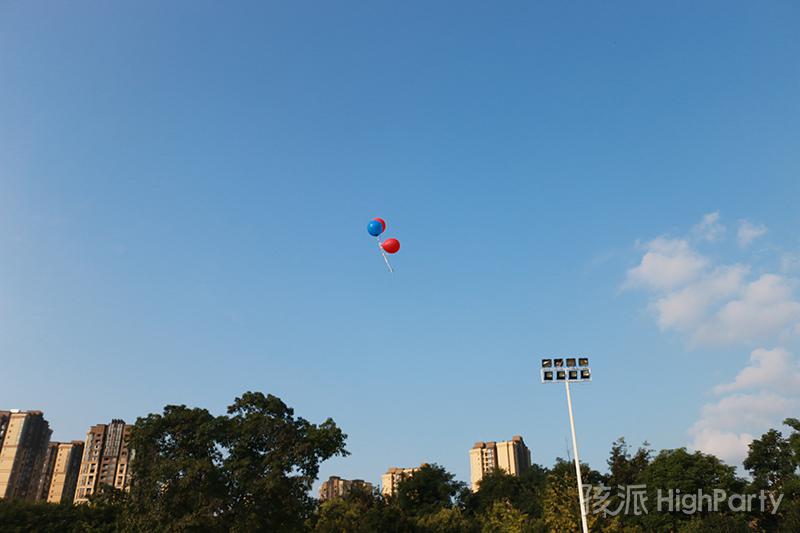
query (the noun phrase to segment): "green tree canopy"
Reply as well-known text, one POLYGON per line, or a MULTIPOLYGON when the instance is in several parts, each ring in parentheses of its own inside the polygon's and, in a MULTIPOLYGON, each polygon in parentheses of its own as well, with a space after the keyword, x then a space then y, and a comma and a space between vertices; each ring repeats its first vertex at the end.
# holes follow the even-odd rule
MULTIPOLYGON (((736 476, 735 468, 725 464, 715 456, 698 452, 690 453, 684 448, 669 450, 662 450, 643 471, 640 480, 647 488, 646 492, 648 513, 640 516, 623 516, 623 522, 643 525, 646 531, 661 531, 678 530, 684 524, 692 519, 705 518, 709 516, 707 509, 692 515, 685 514, 675 507, 670 512, 666 503, 662 503, 660 513, 657 509, 659 492, 663 498, 668 498, 671 493, 673 498, 679 494, 696 494, 700 491, 709 495, 716 489, 722 489, 728 494, 743 493, 746 485, 744 481, 736 476)), ((720 510, 724 515, 724 508, 720 510)))
POLYGON ((797 471, 800 466, 800 420, 788 418, 783 422, 794 431, 786 438, 779 430, 771 429, 750 444, 748 454, 743 464, 752 476, 752 491, 764 490, 776 497, 782 495, 783 499, 777 513, 761 513, 756 516, 758 527, 768 531, 800 531, 800 478, 797 471))
POLYGON ((374 490, 369 490, 362 487, 354 487, 347 495, 324 502, 319 506, 318 513, 308 521, 308 525, 314 531, 320 533, 371 533, 377 531, 389 533, 399 533, 413 530, 412 524, 400 509, 395 506, 390 506, 381 495, 374 490))
POLYGON ((788 476, 792 475, 796 469, 793 451, 788 439, 784 438, 780 431, 771 429, 759 439, 753 440, 749 446, 749 452, 743 463, 745 468, 752 474, 754 487, 758 489, 774 489, 781 486, 788 476))
POLYGON ((398 483, 396 494, 392 502, 405 512, 415 516, 437 512, 443 508, 449 508, 456 504, 460 505, 465 497, 468 490, 463 482, 456 481, 453 475, 437 464, 426 465, 398 483))
POLYGON ((652 452, 647 441, 637 450, 635 454, 631 454, 630 449, 624 438, 623 436, 613 443, 609 458, 607 462, 610 474, 608 484, 612 487, 633 485, 639 482, 644 471, 651 461, 652 452))
POLYGON ((166 406, 162 415, 154 414, 138 419, 132 432, 133 472, 131 496, 127 516, 128 527, 133 530, 208 531, 298 531, 314 510, 315 501, 307 494, 318 473, 319 463, 335 455, 345 455, 344 442, 346 437, 330 418, 318 426, 294 415, 294 411, 275 396, 248 392, 228 407, 228 416, 214 417, 205 409, 182 406, 166 406))
POLYGON ((532 518, 542 517, 543 507, 543 502, 548 471, 540 466, 535 464, 517 476, 511 475, 501 469, 495 470, 484 475, 479 484, 477 491, 467 497, 467 506, 472 512, 481 514, 493 507, 496 502, 506 502, 511 504, 514 508, 532 518))
POLYGON ((502 500, 496 500, 480 515, 479 519, 482 533, 524 533, 529 517, 520 511, 508 501, 502 500))
MULTIPOLYGON (((581 517, 579 496, 577 492, 577 480, 574 463, 559 458, 548 476, 544 504, 544 522, 548 531, 579 531, 581 527, 581 517)), ((582 481, 585 485, 594 486, 602 485, 606 480, 601 474, 590 469, 588 465, 581 464, 581 471, 582 481)), ((598 523, 603 517, 599 514, 592 513, 592 508, 587 501, 587 519, 589 527, 593 531, 598 529, 598 523)))

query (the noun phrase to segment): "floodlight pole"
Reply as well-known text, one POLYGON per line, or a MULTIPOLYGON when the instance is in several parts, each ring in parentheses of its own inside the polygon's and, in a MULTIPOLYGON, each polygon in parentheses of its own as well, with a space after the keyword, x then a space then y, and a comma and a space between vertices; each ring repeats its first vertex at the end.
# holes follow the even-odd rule
POLYGON ((569 384, 569 380, 565 380, 565 385, 571 431, 574 458, 577 480, 581 515, 582 529, 583 533, 589 533, 587 522, 586 509, 585 505, 581 471, 576 436, 571 397, 569 384))

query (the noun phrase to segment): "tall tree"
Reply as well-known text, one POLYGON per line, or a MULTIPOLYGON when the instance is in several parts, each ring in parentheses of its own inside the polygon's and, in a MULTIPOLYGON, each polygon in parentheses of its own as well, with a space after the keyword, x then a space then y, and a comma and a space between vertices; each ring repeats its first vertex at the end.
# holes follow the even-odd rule
POLYGON ((624 438, 625 437, 621 437, 612 444, 611 452, 607 463, 610 475, 608 482, 611 487, 633 485, 637 483, 645 469, 651 461, 652 452, 647 441, 637 450, 635 454, 631 454, 630 449, 624 438))
POLYGON ((783 421, 783 424, 788 426, 793 430, 788 439, 789 439, 790 446, 793 452, 793 459, 796 468, 800 468, 800 420, 793 418, 788 418, 783 421))
MULTIPOLYGON (((580 531, 581 525, 581 517, 579 497, 577 491, 577 481, 574 463, 559 458, 548 476, 544 504, 544 522, 548 531, 580 531)), ((592 486, 598 486, 604 483, 605 479, 597 472, 590 469, 588 465, 582 464, 581 469, 582 480, 585 485, 592 486)), ((596 531, 601 529, 604 517, 592 511, 591 505, 587 501, 587 520, 590 530, 596 531)))
POLYGON ((449 508, 456 504, 460 505, 466 496, 468 490, 463 482, 455 481, 454 475, 448 472, 442 467, 436 464, 430 465, 425 464, 417 471, 399 483, 393 501, 399 508, 413 516, 436 513, 443 508, 449 508))
POLYGON ((759 439, 753 440, 749 446, 749 452, 743 463, 745 468, 750 472, 753 478, 754 488, 770 490, 779 488, 786 478, 794 473, 796 466, 793 451, 788 439, 784 438, 780 431, 771 429, 759 439))
POLYGON ((414 530, 413 524, 398 507, 387 504, 383 497, 374 490, 355 487, 347 495, 327 501, 321 504, 316 515, 311 518, 308 523, 309 528, 318 533, 371 533, 377 531, 388 533, 406 533, 414 530))
POLYGON ((771 429, 750 444, 748 454, 743 464, 752 476, 752 491, 765 490, 775 498, 782 497, 781 505, 775 514, 769 512, 756 514, 758 526, 766 531, 800 531, 800 477, 797 472, 800 462, 800 421, 789 417, 783 422, 794 431, 787 437, 775 429, 771 429))
MULTIPOLYGON (((734 467, 726 465, 715 456, 698 452, 690 453, 684 448, 669 450, 662 450, 645 469, 640 478, 642 484, 646 485, 646 505, 648 512, 639 516, 627 514, 622 515, 624 524, 635 524, 642 525, 646 531, 661 531, 678 530, 692 519, 703 519, 709 515, 707 504, 703 510, 689 515, 679 509, 675 504, 670 512, 667 500, 674 501, 679 495, 703 493, 710 494, 716 489, 722 489, 728 494, 743 493, 746 483, 736 476, 734 467), (661 507, 659 512, 659 494, 662 498, 661 507)), ((720 513, 725 514, 725 509, 721 508, 720 513)))
POLYGON ((299 531, 313 510, 316 502, 307 494, 317 476, 320 462, 332 456, 346 454, 344 443, 346 437, 330 418, 318 426, 294 415, 294 411, 275 396, 248 392, 228 407, 228 416, 213 417, 207 410, 182 406, 166 406, 162 415, 154 414, 137 420, 132 435, 132 448, 135 452, 131 464, 133 474, 131 496, 126 515, 127 529, 134 531, 299 531))
POLYGON ((528 517, 509 502, 507 501, 498 500, 493 502, 491 506, 480 515, 480 523, 482 533, 522 533, 525 529, 528 522, 528 517))
POLYGON ((347 455, 344 445, 346 437, 330 418, 318 426, 294 415, 294 411, 277 397, 260 393, 247 392, 228 408, 229 419, 222 445, 227 451, 223 465, 229 477, 230 503, 227 524, 231 531, 255 531, 254 524, 262 531, 297 531, 313 510, 315 502, 308 494, 318 474, 320 462, 336 455, 347 455))
POLYGON ((542 516, 543 502, 548 471, 540 466, 535 464, 516 477, 500 469, 487 473, 480 482, 477 491, 469 495, 467 499, 467 506, 470 511, 479 514, 486 512, 497 502, 506 502, 530 518, 537 518, 542 516))
POLYGON ((473 532, 477 533, 477 527, 461 509, 457 507, 442 507, 438 511, 428 514, 424 514, 417 517, 414 523, 414 527, 415 533, 469 533, 473 532))
POLYGON ((131 447, 134 451, 131 462, 132 474, 130 503, 126 515, 129 529, 140 531, 161 530, 186 531, 198 530, 223 531, 219 517, 227 512, 230 506, 227 480, 222 465, 222 451, 220 444, 224 437, 227 425, 225 418, 213 416, 205 409, 180 406, 165 406, 162 414, 153 414, 138 419, 132 432, 131 447))

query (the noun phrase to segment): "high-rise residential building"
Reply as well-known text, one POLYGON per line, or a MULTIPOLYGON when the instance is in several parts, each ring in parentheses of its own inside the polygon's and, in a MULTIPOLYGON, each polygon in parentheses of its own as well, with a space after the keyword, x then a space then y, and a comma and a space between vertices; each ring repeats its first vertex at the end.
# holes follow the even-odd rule
POLYGON ((35 500, 41 471, 47 450, 48 443, 52 432, 41 411, 26 411, 13 410, 4 412, 5 426, 4 433, 0 450, 0 499, 22 499, 35 500))
POLYGON ((422 463, 420 467, 412 468, 406 468, 392 467, 388 469, 386 473, 381 476, 381 493, 385 496, 391 496, 395 494, 399 483, 404 479, 412 475, 424 466, 427 466, 427 463, 422 463))
POLYGON ((67 443, 57 443, 57 452, 48 492, 46 496, 47 501, 51 503, 72 503, 74 499, 80 469, 84 446, 83 441, 74 441, 67 443))
POLYGON ((2 450, 5 433, 7 428, 11 413, 10 411, 4 411, 0 410, 0 451, 2 450))
POLYGON ((324 482, 320 488, 319 495, 321 501, 325 501, 347 495, 353 488, 358 487, 368 491, 372 491, 373 487, 371 483, 358 479, 351 480, 343 479, 337 476, 330 476, 328 480, 324 482))
POLYGON ((493 442, 477 442, 470 451, 471 486, 473 491, 477 490, 479 482, 485 474, 498 468, 502 469, 512 475, 518 476, 523 471, 531 466, 531 455, 521 436, 516 435, 509 441, 493 442))
POLYGON ((38 501, 43 501, 47 499, 54 470, 58 451, 59 442, 49 442, 42 460, 34 497, 38 501))
POLYGON ((74 502, 83 503, 88 501, 89 496, 97 491, 102 483, 118 489, 127 490, 130 478, 128 464, 132 453, 128 447, 132 426, 127 424, 122 420, 115 419, 109 424, 103 424, 92 426, 87 434, 81 464, 74 502))

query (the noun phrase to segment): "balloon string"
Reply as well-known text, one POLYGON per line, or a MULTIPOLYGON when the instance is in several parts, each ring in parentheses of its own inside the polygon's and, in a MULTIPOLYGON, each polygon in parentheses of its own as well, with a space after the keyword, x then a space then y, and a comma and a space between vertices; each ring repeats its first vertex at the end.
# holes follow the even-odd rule
POLYGON ((393 270, 383 249, 381 245, 380 237, 378 235, 376 238, 380 252, 385 262, 390 273, 393 273, 393 270))

